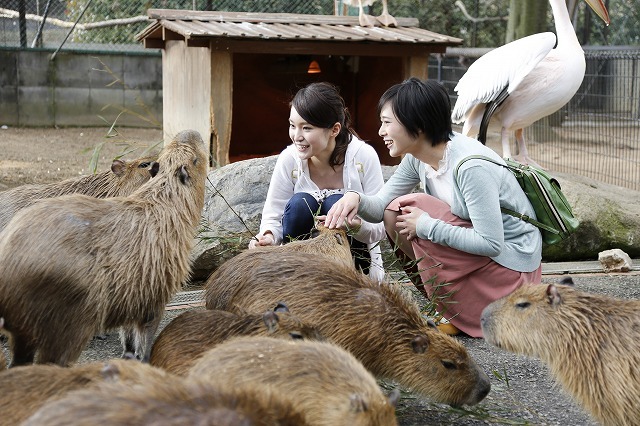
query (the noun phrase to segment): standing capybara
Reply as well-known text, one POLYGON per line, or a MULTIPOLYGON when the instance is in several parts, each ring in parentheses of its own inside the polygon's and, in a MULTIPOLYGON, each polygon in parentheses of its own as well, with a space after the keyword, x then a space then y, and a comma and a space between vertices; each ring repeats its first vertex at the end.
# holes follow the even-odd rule
POLYGON ((0 192, 0 232, 18 211, 33 204, 36 200, 51 198, 74 193, 100 198, 104 198, 129 195, 149 180, 152 176, 150 166, 157 156, 150 156, 128 161, 117 159, 113 161, 110 170, 80 177, 67 179, 56 183, 24 185, 0 192))
POLYGON ((176 378, 162 370, 135 360, 114 359, 100 362, 96 362, 65 368, 55 365, 31 365, 12 368, 0 373, 0 404, 1 410, 0 425, 12 426, 20 424, 33 414, 43 405, 49 401, 64 397, 67 393, 77 389, 92 388, 106 381, 116 381, 125 383, 129 386, 135 383, 144 383, 153 378, 159 379, 170 382, 176 378))
POLYGON ((184 312, 171 321, 156 338, 152 348, 150 359, 151 365, 162 368, 171 373, 182 375, 186 375, 189 369, 201 355, 209 349, 233 336, 248 335, 262 335, 285 338, 322 340, 322 337, 314 326, 306 324, 290 313, 286 305, 279 303, 273 310, 269 310, 262 314, 249 313, 242 315, 220 310, 193 310, 184 312))
POLYGON ((141 384, 132 385, 125 383, 103 383, 96 387, 68 393, 62 398, 48 403, 22 424, 33 426, 65 426, 69 425, 136 426, 142 425, 171 426, 199 425, 205 426, 308 426, 302 411, 274 395, 269 395, 250 389, 238 390, 228 387, 223 389, 211 382, 197 379, 189 380, 179 377, 167 380, 157 377, 151 377, 141 384))
POLYGON ((464 346, 451 337, 439 332, 433 323, 429 324, 420 314, 417 304, 399 287, 385 283, 380 284, 354 269, 328 262, 320 256, 312 257, 303 253, 283 253, 251 250, 240 254, 222 264, 208 279, 205 285, 206 308, 233 310, 235 306, 252 311, 263 309, 276 301, 285 300, 290 308, 303 320, 315 325, 324 337, 350 351, 377 377, 391 379, 436 401, 453 405, 474 404, 482 400, 490 390, 489 378, 477 365, 464 346))
POLYGON ((244 336, 232 338, 207 351, 192 367, 187 378, 207 379, 225 388, 256 390, 269 396, 273 395, 284 399, 303 412, 308 423, 317 426, 372 426, 396 425, 395 406, 400 392, 394 391, 390 397, 384 395, 372 374, 351 354, 335 344, 326 342, 298 340, 294 341, 260 336, 244 336))
POLYGON ((640 300, 624 300, 580 291, 565 285, 536 284, 522 287, 511 294, 488 305, 483 311, 481 318, 482 329, 486 341, 508 351, 537 358, 548 365, 553 376, 575 400, 600 422, 607 425, 640 425, 640 378, 637 373, 640 362, 640 300))
POLYGON ((164 148, 152 168, 157 175, 128 197, 100 199, 77 194, 42 200, 20 211, 0 234, 0 316, 4 316, 6 329, 11 335, 12 365, 30 364, 38 351, 37 363, 54 363, 65 366, 76 361, 88 340, 96 333, 116 327, 137 327, 145 338, 136 352, 147 361, 153 337, 166 305, 188 277, 190 269, 190 254, 204 202, 204 192, 208 161, 203 141, 196 131, 182 131, 164 148))
POLYGON ((292 241, 284 245, 274 246, 258 246, 253 250, 275 250, 284 253, 293 251, 315 255, 321 254, 330 257, 337 262, 355 268, 355 264, 346 232, 342 229, 329 229, 319 222, 312 231, 309 239, 292 241))

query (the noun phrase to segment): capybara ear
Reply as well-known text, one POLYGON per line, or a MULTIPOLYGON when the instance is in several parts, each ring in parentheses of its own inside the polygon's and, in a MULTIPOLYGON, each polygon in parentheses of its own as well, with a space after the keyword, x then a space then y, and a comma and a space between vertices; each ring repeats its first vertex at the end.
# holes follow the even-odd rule
POLYGON ((413 351, 416 353, 423 353, 427 350, 429 345, 429 341, 427 336, 422 334, 415 337, 414 338, 411 343, 413 351))
POLYGON ((437 326, 435 322, 432 318, 427 318, 426 321, 427 325, 432 328, 437 329, 437 326))
POLYGON ((120 375, 120 371, 118 367, 112 363, 106 363, 100 372, 106 382, 107 381, 116 381, 118 380, 120 375))
POLYGON ((547 287, 547 288, 546 292, 549 304, 552 306, 556 306, 560 304, 562 302, 562 298, 558 289, 555 285, 551 284, 547 287))
POLYGON ((368 405, 363 396, 355 393, 350 395, 349 400, 350 398, 350 411, 354 413, 366 412, 368 409, 368 405))
POLYGON ((111 166, 111 170, 117 177, 123 176, 126 170, 126 163, 123 161, 119 159, 114 159, 111 166))
POLYGON ((335 237, 339 245, 345 245, 346 242, 341 233, 337 233, 336 232, 335 237))
POLYGON ((397 405, 400 399, 400 394, 401 396, 400 390, 396 388, 391 391, 388 396, 389 404, 393 407, 397 407, 397 405))
POLYGON ((151 165, 150 170, 151 177, 155 177, 157 174, 159 170, 159 163, 154 161, 151 165))
POLYGON ((319 236, 320 235, 320 231, 316 228, 313 228, 310 233, 310 238, 315 238, 319 236))
POLYGON ((277 329, 279 320, 278 315, 273 311, 266 311, 263 315, 263 320, 269 332, 272 333, 277 329))
POLYGON ((289 309, 285 302, 279 301, 273 310, 275 312, 289 312, 289 309))
POLYGON ((574 286, 575 286, 574 282, 572 278, 573 277, 564 277, 560 282, 561 285, 574 286))

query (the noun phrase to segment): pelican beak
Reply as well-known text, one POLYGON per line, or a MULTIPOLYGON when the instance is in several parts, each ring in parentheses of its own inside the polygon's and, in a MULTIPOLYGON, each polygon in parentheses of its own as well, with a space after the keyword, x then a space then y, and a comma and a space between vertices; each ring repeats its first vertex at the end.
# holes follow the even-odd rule
POLYGON ((608 25, 610 24, 610 20, 608 12, 602 0, 584 0, 598 16, 608 25))

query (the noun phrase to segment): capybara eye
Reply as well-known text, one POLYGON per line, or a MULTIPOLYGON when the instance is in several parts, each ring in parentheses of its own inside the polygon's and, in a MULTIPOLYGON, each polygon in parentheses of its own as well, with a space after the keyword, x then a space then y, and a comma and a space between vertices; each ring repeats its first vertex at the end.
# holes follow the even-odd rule
POLYGON ((457 369, 457 368, 456 364, 451 361, 445 360, 441 360, 441 363, 446 369, 451 370, 457 369))
POLYGON ((516 303, 516 305, 515 306, 520 309, 524 309, 530 306, 532 304, 529 302, 519 302, 521 303, 516 303))
POLYGON ((144 162, 139 164, 138 168, 146 168, 150 166, 151 162, 144 162))
POLYGON ((198 161, 197 157, 193 159, 193 165, 197 165, 198 161))
POLYGON ((292 339, 297 340, 304 340, 304 337, 299 333, 294 332, 290 332, 289 334, 292 339))

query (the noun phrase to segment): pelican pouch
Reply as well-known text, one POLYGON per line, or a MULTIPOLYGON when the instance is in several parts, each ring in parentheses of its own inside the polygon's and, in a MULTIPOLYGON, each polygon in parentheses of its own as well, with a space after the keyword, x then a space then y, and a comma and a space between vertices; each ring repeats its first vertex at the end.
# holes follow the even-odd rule
POLYGON ((578 229, 579 221, 573 214, 572 209, 562 191, 559 182, 545 171, 530 165, 525 165, 510 159, 504 159, 506 165, 482 155, 473 155, 465 158, 459 163, 455 171, 454 179, 457 179, 457 173, 460 166, 466 161, 472 159, 480 159, 492 162, 508 169, 513 173, 531 203, 536 214, 536 219, 501 206, 501 212, 514 216, 534 225, 540 229, 543 242, 549 245, 556 244, 578 229))

